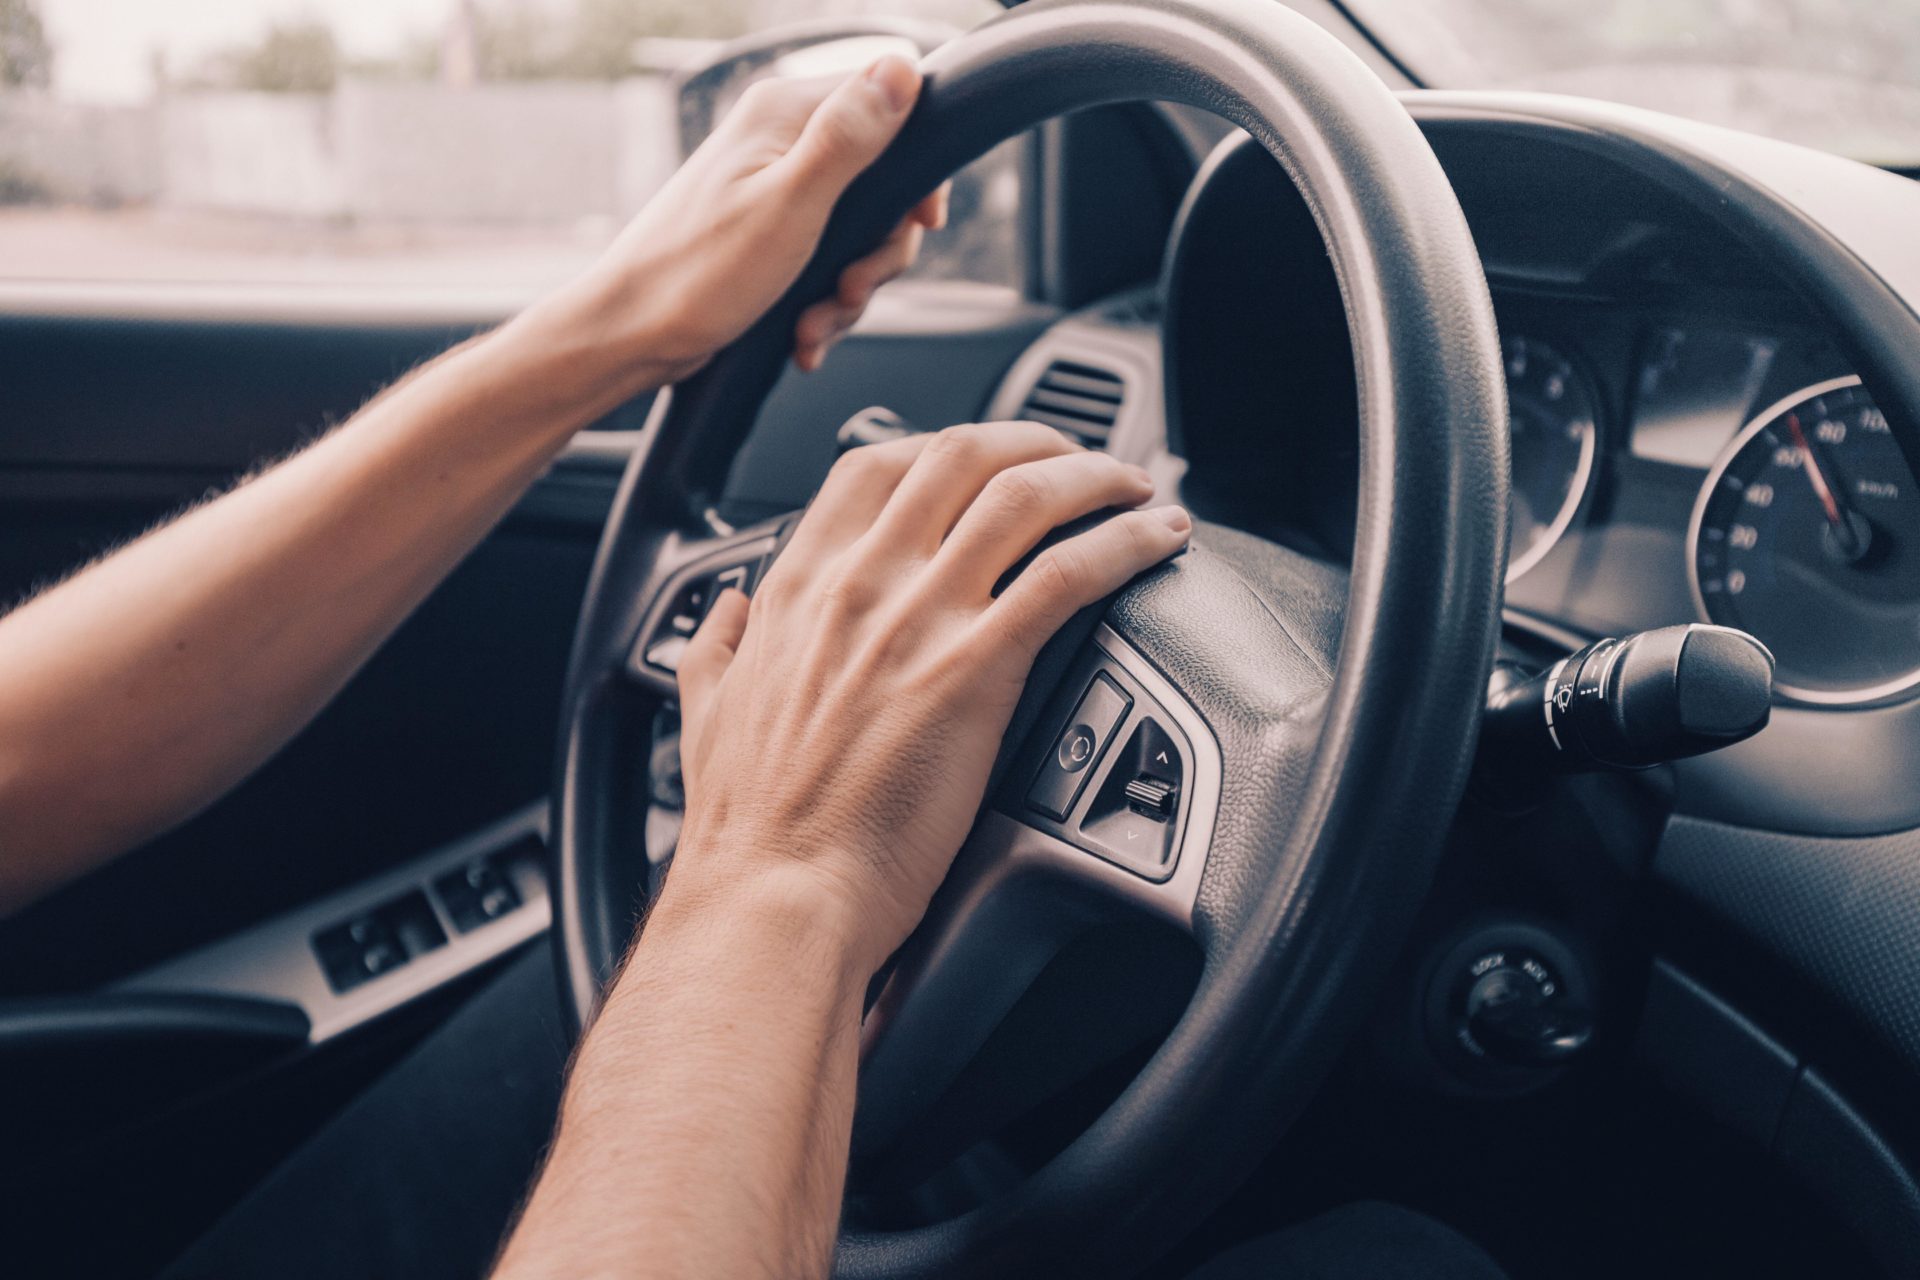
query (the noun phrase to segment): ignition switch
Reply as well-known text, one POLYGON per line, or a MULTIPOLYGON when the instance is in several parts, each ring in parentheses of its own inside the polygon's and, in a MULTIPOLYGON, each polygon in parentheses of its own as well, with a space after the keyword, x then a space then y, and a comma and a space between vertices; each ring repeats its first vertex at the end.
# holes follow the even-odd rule
POLYGON ((1544 960, 1527 950, 1502 948, 1485 952, 1468 967, 1472 980, 1464 1000, 1464 1019, 1457 1031, 1459 1042, 1468 1052, 1518 1066, 1554 1066, 1580 1053, 1592 1036, 1592 1021, 1588 1011, 1561 998, 1562 980, 1544 960))
POLYGON ((1521 918, 1480 921, 1456 933, 1428 973, 1424 1017, 1427 1043, 1455 1077, 1476 1091, 1513 1092, 1539 1087, 1590 1046, 1594 1033, 1594 986, 1587 963, 1557 930, 1521 918))

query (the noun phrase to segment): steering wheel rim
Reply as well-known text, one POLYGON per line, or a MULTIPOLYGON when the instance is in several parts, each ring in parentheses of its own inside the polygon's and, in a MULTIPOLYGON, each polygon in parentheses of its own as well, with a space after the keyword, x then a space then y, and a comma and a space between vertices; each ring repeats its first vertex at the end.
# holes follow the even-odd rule
POLYGON ((712 545, 698 518, 781 369, 797 314, 940 180, 998 142, 1072 109, 1151 98, 1203 107, 1246 129, 1282 164, 1311 207, 1339 280, 1355 357, 1360 416, 1359 516, 1333 670, 1280 696, 1259 689, 1270 654, 1180 625, 1196 606, 1230 593, 1244 608, 1216 626, 1300 647, 1286 616, 1307 581, 1277 548, 1204 527, 1185 562, 1120 594, 1106 624, 1196 707, 1224 757, 1224 775, 1192 907, 1206 963, 1191 1003, 1167 1040, 1109 1111, 1016 1192, 954 1221, 897 1233, 842 1234, 837 1275, 942 1276, 981 1273, 1122 1274, 1170 1245, 1232 1188, 1311 1094, 1359 1018, 1417 909, 1471 757, 1495 637, 1505 552, 1506 411, 1491 304, 1463 214, 1421 132, 1378 78, 1325 31, 1271 0, 1036 0, 947 45, 926 60, 924 92, 898 143, 849 189, 797 285, 756 326, 657 406, 616 499, 588 590, 568 681, 554 803, 556 937, 566 1008, 584 1026, 644 904, 635 767, 660 690, 636 687, 633 655, 666 586, 712 545))

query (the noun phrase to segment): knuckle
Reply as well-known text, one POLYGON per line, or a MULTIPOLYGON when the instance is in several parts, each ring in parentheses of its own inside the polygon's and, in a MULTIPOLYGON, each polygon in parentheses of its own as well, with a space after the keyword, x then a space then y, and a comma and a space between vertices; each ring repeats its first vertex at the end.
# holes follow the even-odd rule
POLYGON ((782 97, 783 83, 777 78, 767 78, 750 83, 737 100, 734 111, 746 119, 752 119, 764 114, 782 97))
MULTIPOLYGON (((886 489, 898 483, 905 475, 925 446, 927 436, 912 435, 907 437, 858 447, 843 454, 830 470, 828 482, 822 488, 822 499, 816 502, 816 507, 828 507, 845 500, 848 495, 886 489)), ((824 336, 823 341, 833 342, 839 335, 837 329, 824 336)))
POLYGON ((949 465, 966 465, 979 458, 986 448, 986 432, 977 424, 962 424, 943 429, 934 435, 926 447, 926 456, 935 463, 949 465))
POLYGON ((1031 633, 1038 628, 1030 610, 1017 608, 997 608, 988 611, 981 620, 974 634, 979 643, 988 650, 1010 647, 1016 650, 1029 647, 1031 633))
POLYGON ((1056 428, 1041 422, 1023 419, 1007 424, 1019 432, 1021 446, 1041 452, 1048 456, 1059 456, 1079 453, 1084 451, 1081 446, 1056 428))
POLYGON ((796 592, 794 567, 790 562, 782 566, 778 565, 765 577, 748 602, 748 622, 764 618, 768 612, 790 601, 796 592))
POLYGON ((862 144, 862 131, 848 112, 835 109, 830 101, 817 112, 809 127, 817 147, 824 154, 836 157, 855 152, 862 144))
POLYGON ((1086 540, 1075 538, 1057 545, 1052 550, 1060 567, 1063 586, 1070 591, 1081 589, 1093 575, 1092 558, 1089 554, 1086 540))
POLYGON ((1050 507, 1055 487, 1040 468, 1029 465, 1021 465, 999 472, 988 484, 991 501, 1001 508, 1024 512, 1044 510, 1050 507))
POLYGON ((865 445, 850 450, 838 458, 830 469, 830 476, 837 482, 847 484, 855 488, 863 488, 879 479, 888 472, 890 465, 884 453, 885 445, 865 445))
POLYGON ((824 613, 841 616, 862 613, 869 609, 875 597, 875 588, 871 575, 839 569, 823 577, 818 588, 818 603, 824 613))
MULTIPOLYGON (((900 480, 924 446, 922 436, 910 437, 856 447, 843 454, 830 469, 828 483, 838 493, 857 493, 888 486, 900 480)), ((837 327, 822 336, 822 341, 830 341, 839 335, 837 327)))
POLYGON ((1077 589, 1080 562, 1076 552, 1071 551, 1065 543, 1050 549, 1034 560, 1026 572, 1031 579, 1033 587, 1045 597, 1057 597, 1067 595, 1077 589))

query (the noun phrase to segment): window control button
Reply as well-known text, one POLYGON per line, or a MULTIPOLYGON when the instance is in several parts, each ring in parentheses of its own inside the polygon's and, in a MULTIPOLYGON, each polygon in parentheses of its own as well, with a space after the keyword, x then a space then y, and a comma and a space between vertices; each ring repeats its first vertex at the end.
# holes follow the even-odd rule
POLYGON ((460 932, 466 933, 502 917, 521 906, 521 899, 510 879, 492 857, 480 857, 459 870, 443 874, 435 879, 433 888, 450 920, 460 932))
POLYGON ((1056 821, 1064 821, 1084 787, 1092 769, 1130 707, 1131 699, 1116 683, 1104 674, 1097 674, 1073 710, 1029 790, 1028 805, 1056 821))
POLYGON ((446 944, 447 937, 425 895, 416 889, 315 934, 311 944, 334 993, 341 994, 410 962, 413 958, 446 944))
POLYGON ((369 977, 384 973, 405 963, 406 957, 399 947, 389 942, 381 941, 367 947, 360 953, 361 967, 369 977))

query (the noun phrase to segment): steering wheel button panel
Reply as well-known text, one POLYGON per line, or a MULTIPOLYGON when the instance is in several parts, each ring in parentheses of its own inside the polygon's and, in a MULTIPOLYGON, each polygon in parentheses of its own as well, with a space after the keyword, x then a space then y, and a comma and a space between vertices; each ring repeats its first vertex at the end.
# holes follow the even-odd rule
POLYGON ((722 542, 718 547, 683 562, 667 583, 636 638, 627 663, 628 674, 669 690, 691 637, 721 594, 729 588, 751 594, 780 545, 777 535, 760 527, 722 542))
POLYGON ((1027 799, 1032 808, 1056 821, 1065 821, 1115 731, 1128 712, 1132 699, 1105 673, 1094 675, 1068 719, 1029 789, 1027 799))
POLYGON ((1173 876, 1196 781, 1188 709, 1173 706, 1171 691, 1157 691, 1128 645, 1105 631, 1072 663, 1011 766, 994 803, 1003 814, 1146 881, 1162 884, 1173 876))

